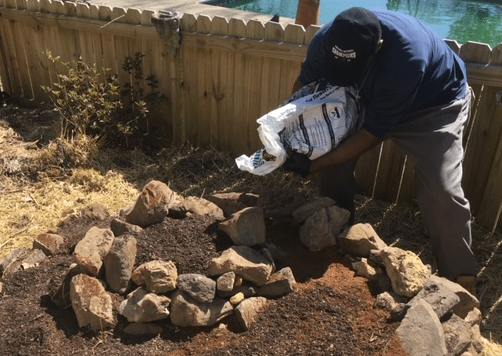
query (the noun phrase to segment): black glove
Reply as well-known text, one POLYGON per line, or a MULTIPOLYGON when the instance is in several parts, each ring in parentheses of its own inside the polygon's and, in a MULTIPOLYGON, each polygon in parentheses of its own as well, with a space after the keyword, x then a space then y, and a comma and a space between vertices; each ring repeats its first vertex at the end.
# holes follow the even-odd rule
POLYGON ((286 170, 294 172, 300 174, 303 178, 307 177, 310 173, 311 160, 305 155, 296 152, 292 152, 287 159, 283 165, 286 170))

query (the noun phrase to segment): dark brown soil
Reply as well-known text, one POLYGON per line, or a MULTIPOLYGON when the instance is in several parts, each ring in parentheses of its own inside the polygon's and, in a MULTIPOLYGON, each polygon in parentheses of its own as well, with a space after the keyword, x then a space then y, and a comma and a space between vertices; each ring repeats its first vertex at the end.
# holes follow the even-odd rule
MULTIPOLYGON (((180 355, 289 355, 403 355, 400 345, 393 337, 398 324, 390 322, 388 313, 375 307, 375 289, 366 279, 353 276, 348 258, 338 254, 335 248, 327 248, 319 252, 311 252, 299 242, 297 226, 288 221, 268 221, 267 239, 287 254, 277 265, 278 269, 289 265, 298 281, 295 292, 272 301, 248 331, 241 331, 232 316, 215 326, 200 328, 179 328, 167 321, 157 322, 165 329, 161 335, 148 337, 133 337, 122 332, 128 321, 119 315, 117 327, 97 334, 78 327, 72 308, 58 308, 49 297, 50 289, 60 283, 72 260, 71 253, 74 246, 92 226, 108 227, 110 222, 88 219, 70 220, 57 231, 66 238, 68 244, 66 253, 52 257, 37 267, 21 271, 3 280, 3 291, 0 297, 0 355, 108 355, 180 355)), ((177 266, 179 273, 205 273, 211 259, 230 246, 230 240, 216 231, 217 220, 195 215, 184 219, 166 219, 163 223, 147 228, 138 239, 137 265, 152 259, 172 260, 177 266)), ((114 295, 117 304, 124 296, 114 295)))

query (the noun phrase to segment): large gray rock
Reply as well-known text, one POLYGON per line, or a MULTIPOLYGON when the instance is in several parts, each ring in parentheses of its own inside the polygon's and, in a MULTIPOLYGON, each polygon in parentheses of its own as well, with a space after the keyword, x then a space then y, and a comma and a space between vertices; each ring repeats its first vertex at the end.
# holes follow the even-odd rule
POLYGON ((450 318, 442 324, 445 337, 446 344, 449 355, 460 355, 464 352, 468 350, 471 343, 471 328, 469 324, 453 313, 450 318))
POLYGON ((268 260, 258 252, 251 248, 246 246, 233 246, 226 250, 218 257, 213 259, 210 263, 208 272, 210 276, 217 276, 231 271, 247 280, 260 286, 266 283, 272 271, 272 266, 268 260))
POLYGON ((479 300, 460 285, 445 278, 434 275, 430 277, 430 280, 436 283, 440 283, 455 293, 460 299, 459 303, 458 303, 453 307, 452 312, 459 316, 459 317, 464 318, 474 309, 479 307, 479 300))
POLYGON ((264 211, 262 207, 248 207, 233 214, 231 218, 225 221, 219 223, 219 229, 228 235, 232 240, 235 245, 240 245, 251 246, 265 243, 266 233, 264 211))
POLYGON ((178 274, 176 266, 172 261, 153 260, 143 264, 134 270, 131 278, 138 286, 145 284, 147 289, 151 292, 162 294, 176 289, 178 274))
POLYGON ((244 330, 248 330, 254 322, 261 311, 265 308, 268 303, 267 299, 263 297, 252 297, 244 300, 239 304, 235 310, 235 314, 238 321, 244 330))
POLYGON ((210 303, 205 303, 197 301, 181 291, 177 290, 172 294, 171 315, 171 320, 174 325, 185 327, 192 326, 207 326, 212 325, 233 313, 233 307, 229 301, 217 297, 210 303))
POLYGON ((200 302, 211 303, 215 297, 216 287, 216 282, 213 280, 203 275, 197 274, 182 274, 178 276, 178 289, 184 292, 194 299, 200 302))
POLYGON ((331 206, 331 207, 320 209, 310 216, 301 227, 299 231, 300 239, 303 244, 308 247, 310 251, 318 251, 328 246, 335 246, 337 241, 337 237, 345 227, 350 217, 350 212, 337 206, 331 206))
POLYGON ((170 314, 168 308, 171 301, 167 296, 160 296, 154 293, 151 293, 142 287, 140 287, 128 295, 127 299, 122 302, 119 307, 118 313, 126 317, 129 322, 143 322, 143 323, 166 319, 170 314))
POLYGON ((143 228, 156 223, 160 223, 168 215, 170 207, 177 204, 179 197, 163 182, 152 180, 142 190, 133 208, 125 215, 126 222, 143 227, 143 228))
POLYGON ((84 274, 80 274, 73 277, 71 281, 70 290, 71 303, 77 319, 79 327, 88 327, 94 331, 98 331, 113 327, 117 323, 113 315, 112 300, 111 296, 106 292, 101 282, 95 278, 84 274))
POLYGON ((325 208, 335 205, 336 201, 331 198, 327 197, 320 197, 315 200, 302 205, 293 211, 292 215, 296 223, 301 223, 305 221, 305 220, 319 210, 325 208))
POLYGON ((94 226, 89 229, 84 238, 77 243, 73 253, 76 263, 86 270, 90 275, 97 276, 103 264, 103 259, 108 253, 113 243, 114 237, 113 232, 109 229, 103 229, 94 226))
POLYGON ((429 269, 425 266, 417 255, 410 251, 406 251, 395 247, 386 247, 380 251, 380 256, 385 267, 392 284, 393 289, 396 293, 410 298, 416 295, 423 287, 427 281, 430 275, 429 269))
POLYGON ((64 239, 61 235, 49 233, 44 233, 37 236, 37 237, 33 242, 33 248, 42 250, 47 256, 54 255, 62 251, 64 244, 64 239))
POLYGON ((104 261, 106 276, 106 280, 110 288, 114 291, 121 294, 126 292, 129 287, 137 251, 137 240, 131 235, 123 235, 123 236, 115 238, 112 246, 104 261))
POLYGON ((460 302, 460 298, 440 280, 434 279, 429 279, 426 283, 421 291, 407 303, 412 307, 418 303, 422 299, 426 301, 431 306, 440 319, 449 312, 460 302))
POLYGON ((403 350, 410 356, 445 356, 447 353, 443 329, 439 319, 429 304, 421 299, 415 306, 409 309, 405 317, 396 331, 396 335, 399 337, 403 350))
POLYGON ((358 256, 367 257, 369 256, 371 250, 380 250, 388 246, 387 244, 381 239, 373 228, 371 224, 355 224, 347 229, 338 236, 338 243, 341 248, 347 252, 358 256))

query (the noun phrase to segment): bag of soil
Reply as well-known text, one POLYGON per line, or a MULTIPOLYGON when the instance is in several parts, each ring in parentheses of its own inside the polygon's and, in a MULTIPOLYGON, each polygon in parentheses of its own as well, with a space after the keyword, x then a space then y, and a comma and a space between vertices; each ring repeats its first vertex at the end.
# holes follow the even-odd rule
POLYGON ((325 154, 337 146, 344 139, 358 130, 362 123, 362 108, 356 97, 356 90, 352 87, 343 87, 333 86, 323 80, 305 86, 285 101, 282 106, 257 119, 259 136, 264 147, 260 149, 250 156, 243 155, 235 159, 237 165, 239 169, 258 175, 265 175, 280 167, 285 161, 291 151, 301 153, 313 160, 325 154))

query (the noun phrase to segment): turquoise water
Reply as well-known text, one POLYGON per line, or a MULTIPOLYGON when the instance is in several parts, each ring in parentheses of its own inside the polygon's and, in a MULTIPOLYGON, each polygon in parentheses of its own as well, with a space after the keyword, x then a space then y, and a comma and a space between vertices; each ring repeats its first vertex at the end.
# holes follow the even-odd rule
MULTIPOLYGON (((502 42, 502 1, 494 1, 490 2, 458 0, 333 0, 321 0, 321 7, 320 22, 324 24, 332 20, 339 13, 351 7, 364 7, 368 9, 386 9, 403 13, 413 16, 429 26, 442 37, 455 40, 461 44, 471 41, 486 43, 493 47, 502 42)), ((205 3, 222 6, 229 8, 236 8, 248 11, 272 15, 278 14, 282 17, 296 18, 298 0, 213 0, 205 3)))

